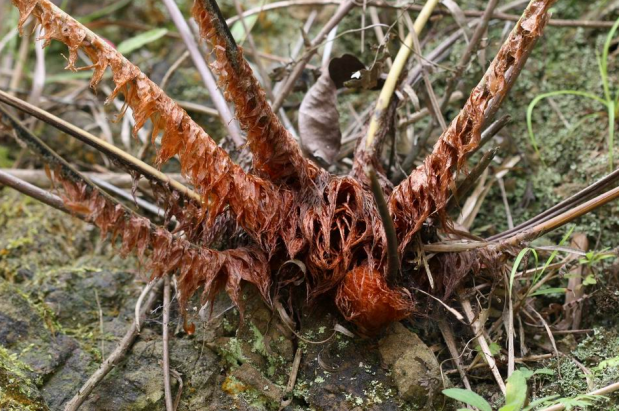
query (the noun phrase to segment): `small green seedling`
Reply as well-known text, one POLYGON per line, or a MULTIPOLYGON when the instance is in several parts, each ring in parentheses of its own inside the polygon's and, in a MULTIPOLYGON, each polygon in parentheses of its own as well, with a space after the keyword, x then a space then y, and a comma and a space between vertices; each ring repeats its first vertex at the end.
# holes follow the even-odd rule
MULTIPOLYGON (((568 411, 578 408, 585 408, 591 406, 596 402, 607 401, 607 397, 599 395, 582 394, 571 398, 559 398, 559 395, 554 395, 541 398, 531 402, 526 406, 527 394, 527 381, 535 375, 545 375, 554 376, 554 371, 544 368, 533 371, 526 368, 521 368, 513 372, 511 376, 507 379, 506 387, 505 404, 497 411, 532 411, 539 407, 548 407, 552 405, 561 405, 568 411)), ((490 403, 478 394, 470 390, 457 388, 451 388, 442 391, 444 395, 459 401, 480 411, 493 411, 490 403)), ((465 408, 461 408, 457 411, 469 411, 465 408)))
MULTIPOLYGON (((506 387, 505 404, 497 411, 529 411, 540 405, 545 404, 557 398, 557 395, 542 398, 532 402, 527 406, 525 406, 527 395, 527 380, 533 376, 541 374, 548 375, 554 375, 553 371, 545 368, 534 371, 529 370, 525 368, 521 368, 513 372, 511 376, 507 379, 506 387)), ((473 407, 480 411, 492 411, 491 405, 482 397, 476 393, 470 390, 457 388, 451 388, 442 391, 444 395, 473 407)), ((457 411, 466 411, 466 409, 460 409, 457 411)))
POLYGON ((595 265, 604 260, 617 257, 614 253, 607 252, 608 248, 598 251, 591 251, 587 252, 583 258, 579 259, 579 263, 587 265, 590 267, 595 265))

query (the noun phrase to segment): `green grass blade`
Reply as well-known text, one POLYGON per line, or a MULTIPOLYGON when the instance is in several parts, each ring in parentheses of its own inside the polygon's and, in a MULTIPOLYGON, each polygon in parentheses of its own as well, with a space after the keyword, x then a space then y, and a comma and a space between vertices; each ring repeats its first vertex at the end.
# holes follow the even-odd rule
POLYGON ((558 288, 553 288, 541 289, 536 291, 528 296, 529 297, 537 296, 537 295, 558 294, 564 294, 567 290, 567 288, 561 287, 556 287, 558 288))
MULTIPOLYGON (((538 276, 537 275, 534 279, 533 284, 535 284, 539 278, 540 277, 542 276, 547 268, 552 262, 556 257, 558 253, 558 250, 554 250, 551 254, 549 258, 547 260, 538 276)), ((573 233, 575 226, 572 226, 565 235, 564 235, 559 244, 559 246, 563 246, 573 233)))
POLYGON ((117 48, 118 52, 124 55, 129 53, 161 38, 167 34, 168 30, 164 28, 155 29, 144 32, 136 36, 126 40, 120 43, 117 48))
POLYGON ((608 59, 613 38, 616 32, 619 27, 619 19, 617 19, 615 23, 612 27, 607 36, 604 45, 602 58, 600 64, 600 69, 603 73, 603 81, 605 89, 606 99, 610 101, 611 99, 610 92, 610 88, 608 82, 608 59))
POLYGON ((612 173, 614 167, 613 162, 614 164, 614 143, 615 121, 615 102, 610 99, 608 106, 609 128, 608 139, 609 161, 609 168, 612 173))
POLYGON ((596 57, 600 74, 602 81, 603 88, 605 100, 608 101, 610 100, 610 87, 608 78, 607 67, 607 61, 600 57, 599 53, 596 53, 596 57))
POLYGON ((519 266, 520 266, 521 262, 528 252, 531 252, 534 256, 536 263, 536 267, 538 262, 538 256, 536 250, 528 247, 521 250, 517 256, 512 268, 510 275, 509 282, 509 295, 511 299, 514 278, 519 266))
POLYGON ((469 390, 457 388, 450 388, 442 391, 443 394, 449 397, 466 404, 474 407, 482 411, 492 411, 490 404, 482 397, 474 392, 469 390))
POLYGON ((541 94, 535 97, 531 102, 527 108, 526 118, 529 137, 534 149, 542 161, 544 161, 540 152, 533 129, 532 118, 533 111, 536 105, 545 98, 562 95, 571 95, 588 98, 601 103, 606 107, 608 105, 606 101, 591 93, 574 90, 560 90, 541 94))

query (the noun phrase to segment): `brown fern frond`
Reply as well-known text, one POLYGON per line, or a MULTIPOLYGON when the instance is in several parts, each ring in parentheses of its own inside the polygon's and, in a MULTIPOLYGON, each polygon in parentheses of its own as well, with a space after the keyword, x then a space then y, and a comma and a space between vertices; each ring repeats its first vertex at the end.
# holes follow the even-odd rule
POLYGON ((13 129, 18 140, 46 163, 50 171, 50 178, 63 189, 62 197, 66 207, 100 229, 102 237, 111 234, 113 240, 120 237, 121 247, 120 251, 123 257, 134 251, 141 260, 148 260, 148 268, 152 270, 151 279, 178 272, 179 299, 182 309, 199 288, 203 287, 202 302, 211 301, 224 286, 234 303, 241 308, 240 290, 242 280, 256 285, 266 302, 270 302, 269 292, 271 281, 266 256, 258 249, 249 247, 223 251, 217 251, 198 246, 184 239, 174 235, 164 228, 157 226, 144 217, 130 210, 102 191, 0 106, 0 123, 13 129))
POLYGON ((85 215, 87 220, 99 228, 103 236, 110 233, 113 239, 120 237, 121 245, 121 254, 125 256, 134 252, 142 259, 148 261, 147 268, 152 270, 151 279, 178 272, 179 301, 183 310, 191 297, 199 288, 203 288, 202 302, 211 301, 224 286, 234 303, 242 309, 240 294, 241 281, 246 281, 255 285, 261 293, 266 302, 270 301, 269 293, 271 282, 266 256, 258 249, 250 247, 221 251, 217 251, 195 245, 150 222, 147 218, 140 216, 111 201, 98 190, 82 182, 69 179, 61 175, 55 175, 55 180, 63 186, 65 204, 85 215))
POLYGON ((130 174, 134 182, 134 189, 136 189, 139 178, 143 177, 149 181, 158 203, 166 210, 166 222, 175 217, 178 223, 178 231, 183 230, 190 241, 208 245, 211 241, 199 241, 204 238, 213 237, 214 232, 208 221, 208 210, 201 207, 202 202, 199 194, 154 168, 113 145, 102 140, 84 130, 77 127, 59 118, 44 110, 0 90, 0 101, 16 108, 23 112, 33 116, 74 138, 87 144, 106 156, 114 165, 130 174))
MULTIPOLYGON (((334 177, 325 172, 318 174, 312 185, 301 190, 278 189, 270 182, 245 173, 229 159, 226 153, 169 98, 136 67, 105 42, 46 0, 14 0, 24 18, 24 13, 31 12, 44 27, 46 40, 57 39, 68 45, 70 51, 69 68, 74 68, 78 48, 84 50, 91 58, 95 72, 91 85, 96 86, 107 67, 111 67, 116 88, 110 99, 119 93, 125 94, 125 103, 133 108, 137 129, 149 118, 154 122, 155 130, 162 129, 164 134, 157 161, 162 162, 179 153, 182 169, 204 197, 203 207, 212 221, 227 207, 233 212, 239 225, 257 240, 267 256, 271 257, 282 242, 290 259, 302 253, 310 272, 308 277, 310 297, 323 294, 337 287, 348 272, 361 264, 367 264, 379 270, 383 256, 384 231, 370 192, 366 190, 355 180, 347 177, 334 177)), ((130 232, 137 230, 138 223, 125 226, 118 222, 118 226, 130 232)), ((133 237, 129 233, 126 241, 132 242, 147 235, 142 232, 133 237)), ((96 201, 89 198, 80 198, 75 204, 96 201)), ((179 267, 170 263, 167 268, 179 267)))
MULTIPOLYGON (((258 240, 266 232, 275 232, 269 227, 275 222, 274 217, 280 212, 282 204, 274 186, 269 182, 246 173, 229 158, 228 154, 217 145, 210 136, 191 119, 189 115, 134 65, 125 58, 106 42, 47 0, 12 0, 20 12, 20 28, 31 14, 44 27, 45 45, 53 39, 63 42, 69 47, 68 69, 76 71, 77 51, 81 48, 93 62, 92 66, 79 68, 79 70, 94 69, 91 87, 95 88, 102 78, 106 68, 111 67, 115 88, 108 101, 120 94, 124 94, 125 104, 132 108, 135 121, 134 134, 150 119, 154 125, 153 140, 161 130, 163 135, 157 157, 157 163, 161 164, 175 155, 179 156, 183 173, 187 176, 203 197, 203 206, 209 209, 210 224, 229 205, 239 224, 258 240), (257 201, 246 201, 250 197, 257 201)), ((268 239, 269 246, 274 246, 275 239, 268 239)))
POLYGON ((294 186, 300 184, 306 187, 319 171, 313 163, 303 157, 299 146, 272 110, 266 98, 266 94, 255 77, 251 68, 244 58, 242 49, 235 42, 215 0, 195 0, 192 13, 200 27, 201 36, 211 44, 216 60, 212 65, 219 78, 220 85, 225 91, 226 100, 233 102, 236 108, 236 116, 242 128, 247 134, 247 140, 254 157, 254 168, 264 176, 276 182, 282 181, 294 186))
POLYGON ((468 154, 477 147, 484 124, 492 118, 515 81, 536 41, 540 36, 548 18, 547 11, 555 0, 532 0, 496 56, 478 85, 473 90, 463 109, 441 136, 435 145, 431 154, 427 156, 423 164, 413 171, 393 192, 389 201, 390 210, 399 236, 400 250, 402 252, 427 218, 433 213, 438 212, 440 217, 444 219, 444 208, 450 192, 450 185, 454 180, 455 174, 462 166, 468 154))

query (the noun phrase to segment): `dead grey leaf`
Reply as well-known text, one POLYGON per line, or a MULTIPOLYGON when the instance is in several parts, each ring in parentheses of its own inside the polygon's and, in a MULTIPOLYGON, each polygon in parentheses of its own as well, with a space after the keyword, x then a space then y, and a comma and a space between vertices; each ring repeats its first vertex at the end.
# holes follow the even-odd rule
POLYGON ((342 88, 345 82, 349 81, 355 73, 366 69, 365 65, 355 56, 350 54, 345 54, 341 56, 331 59, 328 66, 329 75, 335 84, 337 89, 342 88))
POLYGON ((339 113, 337 109, 337 89, 328 72, 325 70, 314 85, 310 89, 303 99, 299 111, 299 131, 301 147, 305 155, 323 167, 327 167, 333 163, 339 151, 341 143, 341 133, 339 123, 339 113))
POLYGON ((341 145, 341 133, 339 125, 339 114, 337 108, 337 89, 350 79, 354 73, 366 67, 354 56, 347 54, 331 60, 327 69, 323 69, 321 76, 304 97, 299 110, 299 130, 301 147, 305 155, 323 167, 327 168, 334 163, 341 145))
POLYGON ((381 79, 381 75, 383 75, 386 62, 390 55, 385 45, 379 45, 376 50, 376 57, 372 65, 369 69, 362 68, 355 72, 351 79, 345 82, 344 85, 349 88, 360 88, 366 90, 376 90, 383 87, 384 79, 381 79))

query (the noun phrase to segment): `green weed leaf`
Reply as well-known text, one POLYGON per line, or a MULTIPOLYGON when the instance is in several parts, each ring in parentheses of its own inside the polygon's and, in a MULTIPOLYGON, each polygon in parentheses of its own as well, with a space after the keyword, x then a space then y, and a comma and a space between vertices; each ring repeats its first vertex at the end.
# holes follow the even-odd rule
POLYGON ((474 407, 481 411, 492 411, 490 404, 482 397, 474 392, 469 390, 457 388, 450 388, 442 391, 444 395, 466 404, 474 407))
POLYGON ((522 409, 525 403, 527 395, 527 385, 525 375, 522 371, 516 369, 507 380, 506 387, 506 404, 498 410, 501 411, 518 411, 522 409))
POLYGON ((164 28, 160 28, 147 31, 136 36, 132 38, 126 40, 120 43, 117 48, 118 52, 125 55, 129 53, 161 38, 167 34, 168 30, 164 28))
POLYGON ((528 252, 530 252, 534 255, 536 264, 537 267, 538 260, 538 256, 536 250, 528 247, 521 250, 516 259, 512 267, 509 280, 509 295, 511 299, 513 284, 515 275, 521 262, 528 252))
POLYGON ((539 295, 553 294, 564 293, 567 291, 567 288, 559 287, 555 288, 549 288, 541 289, 537 290, 529 295, 531 297, 539 295))
POLYGON ((590 274, 584 279, 583 284, 584 285, 593 285, 597 284, 597 282, 594 275, 592 274, 590 274))

